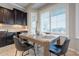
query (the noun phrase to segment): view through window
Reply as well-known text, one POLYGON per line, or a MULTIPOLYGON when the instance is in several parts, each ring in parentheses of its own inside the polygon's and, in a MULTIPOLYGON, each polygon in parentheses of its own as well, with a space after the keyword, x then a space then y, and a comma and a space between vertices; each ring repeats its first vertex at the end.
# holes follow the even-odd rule
POLYGON ((65 9, 63 8, 59 8, 54 10, 46 12, 45 12, 41 14, 41 32, 49 32, 58 33, 61 34, 59 33, 65 34, 66 32, 66 18, 65 9))

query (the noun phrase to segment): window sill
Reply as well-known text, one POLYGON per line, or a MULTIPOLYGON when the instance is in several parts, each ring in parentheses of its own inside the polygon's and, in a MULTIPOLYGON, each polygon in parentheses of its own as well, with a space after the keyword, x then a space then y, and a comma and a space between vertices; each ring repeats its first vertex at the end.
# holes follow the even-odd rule
POLYGON ((50 34, 58 35, 65 36, 67 35, 65 33, 61 33, 49 32, 42 32, 49 35, 50 34))

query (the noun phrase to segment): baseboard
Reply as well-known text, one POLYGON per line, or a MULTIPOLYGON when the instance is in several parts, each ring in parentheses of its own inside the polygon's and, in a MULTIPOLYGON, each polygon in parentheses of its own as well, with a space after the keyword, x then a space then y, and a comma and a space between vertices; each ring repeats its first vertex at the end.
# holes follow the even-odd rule
POLYGON ((69 48, 68 50, 72 51, 78 54, 79 56, 79 51, 75 50, 76 49, 69 48))

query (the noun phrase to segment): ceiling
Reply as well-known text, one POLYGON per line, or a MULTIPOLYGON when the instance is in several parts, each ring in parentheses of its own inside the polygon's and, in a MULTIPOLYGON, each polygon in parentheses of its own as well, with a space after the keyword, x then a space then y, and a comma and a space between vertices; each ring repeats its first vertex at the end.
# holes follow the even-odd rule
POLYGON ((48 4, 50 3, 2 3, 4 4, 0 3, 0 6, 11 9, 15 8, 23 11, 27 11, 25 10, 28 9, 30 7, 33 9, 38 9, 43 7, 48 4))
POLYGON ((34 3, 32 6, 32 8, 38 9, 48 4, 46 3, 34 3))
POLYGON ((22 7, 26 7, 31 3, 14 3, 22 7))
POLYGON ((12 3, 12 4, 24 9, 28 8, 30 4, 31 8, 36 9, 40 8, 46 5, 47 4, 49 3, 12 3))

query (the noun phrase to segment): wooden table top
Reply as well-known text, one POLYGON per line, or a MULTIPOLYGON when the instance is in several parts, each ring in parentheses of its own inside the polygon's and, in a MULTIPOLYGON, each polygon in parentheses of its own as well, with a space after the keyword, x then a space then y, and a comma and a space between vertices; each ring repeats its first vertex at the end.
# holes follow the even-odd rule
POLYGON ((19 35, 21 37, 31 39, 40 41, 45 42, 52 42, 53 40, 53 42, 59 39, 60 36, 58 35, 46 35, 48 36, 44 35, 35 35, 24 33, 23 33, 19 35))

